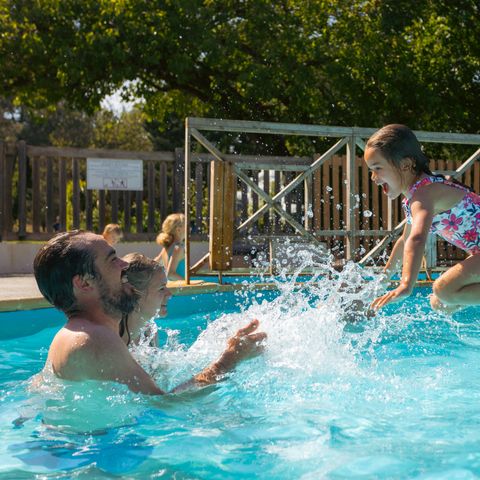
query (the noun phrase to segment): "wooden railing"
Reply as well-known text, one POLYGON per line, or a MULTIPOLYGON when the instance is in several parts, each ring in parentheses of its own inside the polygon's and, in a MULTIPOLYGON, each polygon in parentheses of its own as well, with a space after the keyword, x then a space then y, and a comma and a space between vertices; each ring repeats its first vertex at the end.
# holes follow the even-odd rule
MULTIPOLYGON (((121 223, 127 241, 153 240, 167 214, 184 209, 184 149, 177 149, 173 152, 142 152, 29 146, 22 142, 15 144, 0 142, 0 240, 46 240, 58 230, 81 228, 100 232, 107 223, 121 223), (86 190, 86 158, 139 159, 144 163, 144 191, 122 191, 86 190)), ((345 258, 346 239, 351 238, 352 257, 359 259, 403 219, 400 201, 390 202, 372 182, 359 154, 362 139, 369 135, 370 129, 360 129, 357 143, 358 153, 352 160, 353 182, 347 164, 346 147, 324 160, 319 167, 280 199, 281 206, 292 219, 333 250, 336 257, 345 258), (350 190, 351 210, 347 207, 350 190)), ((240 167, 243 175, 270 197, 275 197, 297 177, 308 171, 321 154, 300 157, 261 156, 221 154, 225 159, 240 167)), ((266 208, 245 228, 238 230, 253 214, 266 205, 265 198, 241 179, 237 178, 235 225, 238 231, 235 241, 244 243, 247 250, 249 245, 267 244, 270 237, 295 234, 295 228, 274 210, 266 208)), ((207 239, 209 220, 210 163, 214 154, 190 152, 192 167, 189 173, 189 233, 192 239, 207 239)), ((478 160, 458 178, 478 192, 480 188, 480 164, 478 160)), ((438 241, 438 260, 463 258, 463 253, 442 241, 438 241)), ((480 136, 464 136, 433 133, 428 139, 454 143, 463 139, 473 145, 475 138, 480 144, 480 136)), ((459 160, 433 160, 430 165, 433 170, 453 172, 463 163, 459 160)), ((328 135, 351 133, 352 129, 338 132, 331 127, 323 127, 328 135)), ((421 141, 427 141, 427 132, 418 132, 421 141)))
MULTIPOLYGON (((232 163, 237 177, 242 183, 242 189, 251 192, 251 209, 248 213, 244 210, 234 217, 237 234, 246 237, 246 228, 261 234, 258 227, 262 224, 267 225, 280 223, 313 243, 327 242, 337 256, 348 259, 360 259, 364 262, 380 252, 401 230, 399 222, 401 215, 400 200, 393 202, 385 197, 368 179, 368 171, 356 154, 357 149, 364 151, 366 141, 376 130, 371 128, 339 127, 199 118, 187 118, 185 136, 185 214, 188 220, 192 210, 190 201, 191 167, 194 160, 192 146, 203 147, 216 161, 232 163), (295 159, 287 164, 282 158, 265 160, 258 156, 253 164, 240 155, 226 155, 216 147, 215 142, 208 139, 208 132, 234 132, 246 134, 290 135, 338 140, 324 152, 309 159, 295 159), (276 180, 281 174, 285 181, 277 183, 272 191, 267 181, 260 185, 258 172, 262 170, 270 175, 273 170, 276 180), (292 212, 292 198, 295 203, 295 212, 292 212), (337 156, 346 150, 346 156, 337 156), (283 189, 276 188, 283 182, 283 189)), ((476 150, 467 160, 447 163, 439 160, 430 166, 441 173, 447 173, 477 188, 479 182, 478 160, 480 156, 480 135, 453 133, 417 131, 416 135, 420 142, 471 145, 476 150)), ((447 251, 447 255, 439 255, 451 260, 463 257, 463 252, 454 251, 452 247, 442 242, 440 248, 447 251)), ((187 282, 196 267, 189 262, 189 228, 186 232, 186 250, 187 282)), ((221 251, 222 245, 210 245, 210 258, 213 251, 221 251)))

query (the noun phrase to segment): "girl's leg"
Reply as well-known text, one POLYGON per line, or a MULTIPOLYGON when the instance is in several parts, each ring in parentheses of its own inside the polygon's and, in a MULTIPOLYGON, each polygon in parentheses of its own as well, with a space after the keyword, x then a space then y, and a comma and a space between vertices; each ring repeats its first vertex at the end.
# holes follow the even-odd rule
POLYGON ((470 256, 463 261, 458 263, 448 270, 435 281, 433 285, 433 294, 431 298, 431 304, 432 308, 440 310, 449 313, 468 305, 480 305, 480 254, 470 256))

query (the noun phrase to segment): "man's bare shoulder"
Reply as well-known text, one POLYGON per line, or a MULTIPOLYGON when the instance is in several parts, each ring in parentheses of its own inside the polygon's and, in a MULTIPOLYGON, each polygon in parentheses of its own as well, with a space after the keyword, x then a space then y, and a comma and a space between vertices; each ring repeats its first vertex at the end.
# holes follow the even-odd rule
POLYGON ((117 334, 108 327, 81 320, 75 320, 67 323, 56 335, 50 347, 48 361, 56 375, 64 379, 75 380, 102 378, 99 369, 99 362, 101 363, 104 357, 109 357, 113 351, 120 349, 122 351, 126 350, 126 346, 117 334))

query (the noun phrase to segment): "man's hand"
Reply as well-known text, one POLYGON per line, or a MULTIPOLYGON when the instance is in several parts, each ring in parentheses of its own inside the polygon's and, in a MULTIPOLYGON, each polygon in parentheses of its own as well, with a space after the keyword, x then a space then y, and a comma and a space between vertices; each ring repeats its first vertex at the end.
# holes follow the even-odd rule
POLYGON ((266 333, 262 332, 252 333, 256 331, 259 325, 259 321, 255 319, 252 321, 245 327, 238 330, 236 334, 227 341, 227 348, 221 356, 219 362, 227 367, 227 370, 234 367, 237 363, 246 358, 260 354, 264 348, 262 342, 266 337, 266 333))
POLYGON ((253 320, 245 327, 238 330, 236 334, 227 340, 227 348, 221 355, 218 360, 194 377, 195 381, 199 384, 203 385, 215 383, 226 373, 231 370, 241 361, 247 358, 260 354, 264 349, 263 341, 266 337, 266 333, 262 332, 255 332, 259 325, 259 320, 253 320))
POLYGON ((370 308, 373 312, 377 312, 378 310, 382 308, 389 303, 393 303, 398 302, 406 298, 411 294, 411 290, 407 287, 400 284, 397 288, 388 292, 384 295, 376 299, 371 303, 370 308))

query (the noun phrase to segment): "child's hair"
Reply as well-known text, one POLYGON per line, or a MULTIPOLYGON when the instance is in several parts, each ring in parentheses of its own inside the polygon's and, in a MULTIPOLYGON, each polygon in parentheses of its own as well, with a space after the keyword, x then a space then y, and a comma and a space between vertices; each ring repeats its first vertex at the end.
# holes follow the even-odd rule
MULTIPOLYGON (((130 253, 123 257, 123 260, 129 263, 129 264, 126 270, 128 280, 140 297, 146 294, 153 276, 159 269, 163 268, 159 263, 154 260, 147 257, 140 253, 134 252, 135 253, 130 253)), ((119 325, 119 333, 120 337, 123 337, 124 333, 127 332, 127 346, 130 344, 131 336, 128 324, 129 314, 124 314, 119 325)))
POLYGON ((123 257, 123 260, 129 263, 129 264, 126 270, 128 281, 137 291, 143 294, 147 291, 152 278, 155 272, 161 268, 163 268, 159 263, 154 260, 147 257, 140 253, 134 252, 135 253, 130 253, 123 257))
POLYGON ((121 227, 117 224, 111 223, 106 225, 103 231, 102 236, 108 235, 115 234, 119 236, 123 236, 123 232, 121 227))
POLYGON ((424 173, 430 176, 434 176, 443 178, 450 182, 464 187, 473 192, 471 187, 465 185, 452 177, 441 174, 434 174, 430 169, 428 165, 429 161, 423 152, 421 145, 413 132, 409 127, 399 124, 391 124, 385 126, 373 134, 367 142, 366 148, 371 148, 380 152, 395 168, 399 169, 401 160, 408 157, 414 161, 414 168, 416 174, 424 173))
POLYGON ((162 225, 162 230, 159 234, 156 239, 157 244, 162 246, 167 249, 174 243, 175 239, 174 232, 179 227, 184 227, 185 222, 185 218, 184 214, 180 213, 175 213, 167 216, 162 225))
POLYGON ((373 134, 367 142, 366 147, 379 151, 384 157, 389 162, 396 168, 400 168, 401 161, 405 158, 411 158, 414 162, 415 173, 419 174, 424 173, 428 175, 433 175, 428 165, 429 161, 423 152, 421 145, 412 130, 405 125, 397 124, 391 124, 385 126, 373 134))

